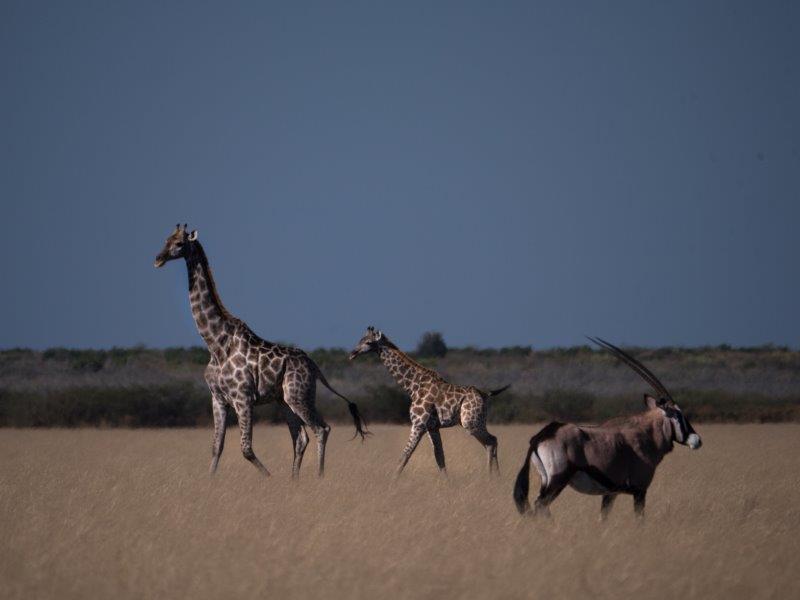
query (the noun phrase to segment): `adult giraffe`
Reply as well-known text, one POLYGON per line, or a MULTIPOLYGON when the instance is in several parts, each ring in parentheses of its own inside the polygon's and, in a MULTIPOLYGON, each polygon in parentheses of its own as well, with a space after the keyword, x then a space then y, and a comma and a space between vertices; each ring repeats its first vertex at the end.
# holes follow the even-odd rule
POLYGON ((205 372, 205 379, 211 391, 214 422, 214 438, 210 473, 215 473, 224 445, 228 408, 234 408, 241 433, 241 452, 265 477, 270 474, 252 450, 252 412, 254 406, 272 401, 283 401, 288 408, 287 421, 294 446, 293 477, 298 477, 303 455, 309 440, 303 425, 310 427, 316 435, 318 446, 318 474, 323 475, 326 442, 330 429, 315 408, 316 379, 332 392, 347 402, 358 435, 363 439, 368 432, 355 404, 340 394, 330 386, 315 363, 301 350, 272 343, 260 338, 241 320, 231 314, 224 306, 218 294, 207 258, 196 231, 188 232, 185 226, 177 225, 153 263, 158 269, 168 261, 181 258, 185 259, 188 272, 191 310, 198 330, 208 347, 211 358, 205 372))
POLYGON ((380 331, 368 326, 366 332, 349 356, 351 360, 362 354, 375 352, 400 386, 404 388, 411 398, 410 416, 412 425, 409 439, 403 450, 397 471, 398 475, 402 472, 424 433, 428 434, 433 446, 435 458, 440 471, 445 472, 445 459, 439 430, 460 423, 464 429, 479 441, 487 450, 489 471, 499 472, 497 453, 497 438, 486 430, 486 420, 488 409, 488 399, 506 390, 509 386, 490 391, 484 391, 472 386, 457 386, 446 381, 435 371, 421 365, 400 350, 380 331))

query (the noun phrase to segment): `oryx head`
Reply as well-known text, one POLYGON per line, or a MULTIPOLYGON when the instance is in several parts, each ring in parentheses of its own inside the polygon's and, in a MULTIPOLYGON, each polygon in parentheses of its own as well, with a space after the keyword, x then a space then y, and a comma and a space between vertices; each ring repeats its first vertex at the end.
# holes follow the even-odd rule
POLYGON ((686 446, 694 450, 700 448, 702 444, 700 436, 696 433, 678 405, 670 399, 657 398, 645 393, 645 404, 648 409, 653 410, 659 410, 663 412, 671 427, 671 436, 673 441, 686 446))
POLYGON ((352 351, 349 356, 350 361, 354 359, 359 355, 379 350, 380 346, 384 344, 387 340, 383 333, 372 326, 369 326, 366 332, 352 351))
POLYGON ((188 232, 186 223, 182 227, 178 223, 175 229, 167 238, 164 246, 155 258, 154 265, 156 268, 160 268, 168 261, 180 258, 187 257, 191 243, 197 241, 197 231, 188 232))
POLYGON ((634 370, 638 374, 651 386, 656 393, 656 397, 645 393, 645 404, 648 409, 661 411, 671 426, 671 439, 675 442, 685 445, 694 450, 701 447, 702 441, 666 388, 655 375, 640 362, 619 348, 610 343, 599 338, 589 338, 590 340, 612 353, 634 370))

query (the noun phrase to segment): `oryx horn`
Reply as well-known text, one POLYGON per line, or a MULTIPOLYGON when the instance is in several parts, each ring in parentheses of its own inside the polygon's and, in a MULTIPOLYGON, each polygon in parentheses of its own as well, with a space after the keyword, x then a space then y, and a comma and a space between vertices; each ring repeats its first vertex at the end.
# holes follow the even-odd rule
POLYGON ((670 394, 666 388, 652 372, 639 361, 618 347, 600 338, 595 338, 587 336, 588 339, 610 352, 629 366, 645 380, 663 399, 674 402, 670 394))

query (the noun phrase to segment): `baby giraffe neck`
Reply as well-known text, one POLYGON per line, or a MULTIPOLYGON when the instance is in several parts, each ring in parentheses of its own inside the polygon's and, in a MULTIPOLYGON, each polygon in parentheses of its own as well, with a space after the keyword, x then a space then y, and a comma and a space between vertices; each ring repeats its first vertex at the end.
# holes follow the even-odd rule
POLYGON ((382 347, 379 357, 390 373, 400 386, 410 392, 415 379, 418 377, 421 367, 417 365, 407 356, 398 349, 390 347, 382 347))

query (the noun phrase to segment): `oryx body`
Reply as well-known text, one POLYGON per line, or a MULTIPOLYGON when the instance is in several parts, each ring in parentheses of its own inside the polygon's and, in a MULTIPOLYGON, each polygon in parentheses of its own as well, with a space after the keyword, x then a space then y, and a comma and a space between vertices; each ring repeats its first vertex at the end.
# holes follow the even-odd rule
POLYGON ((664 387, 643 365, 616 347, 601 340, 596 341, 626 362, 661 394, 661 398, 645 395, 646 412, 627 418, 612 420, 597 426, 585 426, 568 423, 552 422, 531 438, 525 462, 517 478, 514 490, 514 498, 520 512, 524 514, 530 510, 528 501, 530 464, 535 465, 541 480, 541 488, 535 504, 535 512, 549 514, 548 506, 568 484, 580 493, 602 495, 601 515, 605 518, 617 494, 623 493, 633 495, 636 514, 643 514, 646 493, 658 465, 676 442, 695 449, 700 447, 702 441, 664 387))

